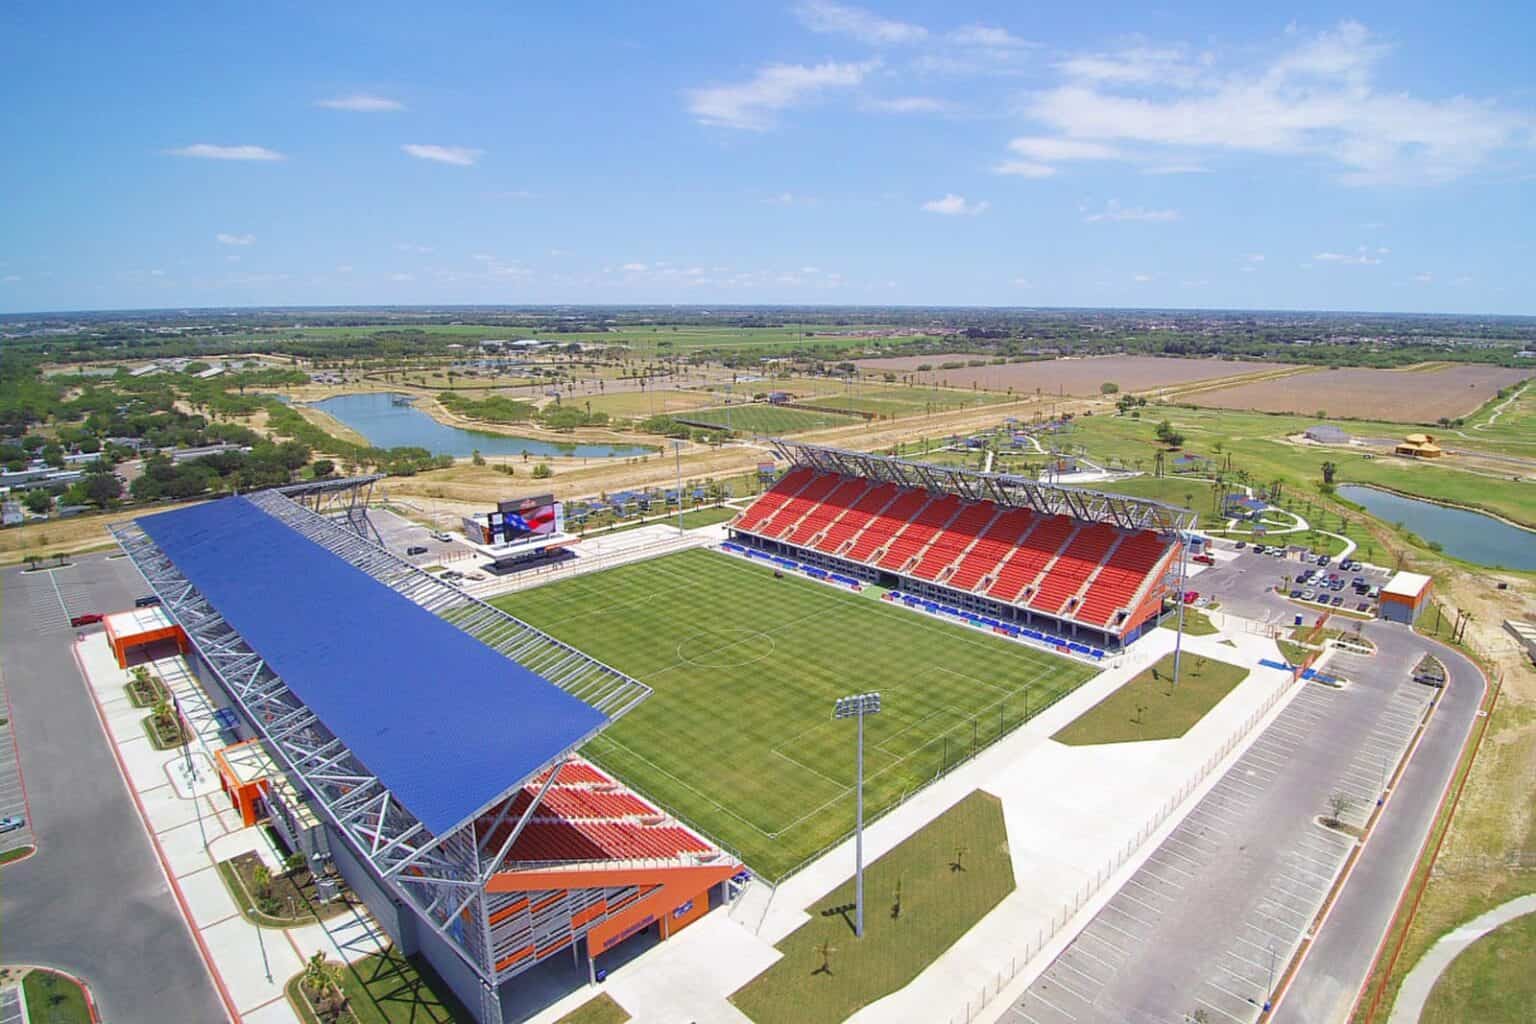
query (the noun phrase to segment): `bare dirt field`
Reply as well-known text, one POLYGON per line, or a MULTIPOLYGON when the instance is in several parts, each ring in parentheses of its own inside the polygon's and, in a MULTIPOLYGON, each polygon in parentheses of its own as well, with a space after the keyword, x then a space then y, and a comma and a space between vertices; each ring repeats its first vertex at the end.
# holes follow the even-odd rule
POLYGON ((961 354, 865 359, 856 362, 862 372, 912 373, 920 365, 928 364, 935 368, 915 375, 922 382, 1000 391, 1011 389, 1017 394, 1030 394, 1083 396, 1098 395, 1102 384, 1113 381, 1123 391, 1132 392, 1282 369, 1283 365, 1260 362, 1138 356, 1115 356, 1072 358, 948 369, 939 369, 942 363, 982 358, 961 354))
POLYGON ((1220 408, 1309 415, 1321 411, 1330 416, 1414 423, 1433 423, 1442 417, 1464 417, 1495 396, 1496 392, 1530 375, 1532 371, 1477 365, 1439 365, 1431 367, 1389 370, 1361 368, 1327 370, 1201 391, 1182 399, 1198 405, 1220 408))

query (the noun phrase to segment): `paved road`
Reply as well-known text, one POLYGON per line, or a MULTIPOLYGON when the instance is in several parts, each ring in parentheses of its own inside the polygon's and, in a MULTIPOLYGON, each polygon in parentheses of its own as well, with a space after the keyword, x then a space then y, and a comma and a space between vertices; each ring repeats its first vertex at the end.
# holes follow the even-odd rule
POLYGON ((129 561, 92 554, 57 572, 28 574, 13 568, 0 573, 0 665, 9 690, 39 850, 32 858, 0 870, 0 912, 4 919, 4 956, 7 961, 55 965, 88 980, 110 1024, 201 1024, 228 1020, 172 895, 104 737, 96 712, 70 650, 69 616, 85 611, 113 611, 129 606, 145 587, 129 561))
POLYGON ((1413 666, 1424 653, 1434 653, 1446 667, 1450 678, 1423 738, 1398 783, 1372 840, 1367 844, 1339 900, 1274 1015, 1275 1024, 1326 1024, 1345 1020, 1367 974, 1424 842, 1484 697, 1485 681, 1475 666, 1463 656, 1398 624, 1379 622, 1366 625, 1364 635, 1374 641, 1382 652, 1378 657, 1413 666))

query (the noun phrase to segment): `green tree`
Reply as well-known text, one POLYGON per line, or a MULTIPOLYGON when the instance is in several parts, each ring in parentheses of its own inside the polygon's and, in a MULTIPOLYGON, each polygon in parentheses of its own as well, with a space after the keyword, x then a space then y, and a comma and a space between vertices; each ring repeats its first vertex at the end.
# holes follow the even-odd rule
POLYGON ((1324 461, 1321 465, 1321 469, 1324 484, 1333 485, 1337 468, 1335 463, 1331 461, 1324 461))
POLYGON ((35 488, 26 492, 23 502, 27 510, 39 515, 47 513, 52 507, 53 500, 52 496, 48 491, 41 488, 35 488))
POLYGON ((554 475, 552 468, 546 463, 541 462, 535 465, 531 474, 534 479, 548 479, 554 475))
POLYGON ((1105 382, 1101 384, 1100 390, 1102 395, 1111 395, 1116 394, 1120 391, 1119 384, 1112 382, 1105 382))

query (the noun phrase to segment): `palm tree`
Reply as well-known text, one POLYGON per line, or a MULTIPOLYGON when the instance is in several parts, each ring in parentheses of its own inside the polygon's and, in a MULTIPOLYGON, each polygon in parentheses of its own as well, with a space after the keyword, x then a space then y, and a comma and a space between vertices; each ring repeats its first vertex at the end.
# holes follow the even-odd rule
POLYGON ((1323 482, 1329 485, 1333 484, 1337 467, 1335 463, 1331 461, 1324 461, 1321 465, 1321 471, 1323 475, 1323 482))

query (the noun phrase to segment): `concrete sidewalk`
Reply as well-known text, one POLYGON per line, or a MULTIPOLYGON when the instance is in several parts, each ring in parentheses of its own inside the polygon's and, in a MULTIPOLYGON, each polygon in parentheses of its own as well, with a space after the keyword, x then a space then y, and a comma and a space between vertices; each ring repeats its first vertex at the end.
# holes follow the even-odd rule
MULTIPOLYGON (((872 862, 980 787, 1002 800, 1018 888, 907 987, 872 1004, 849 1019, 866 1024, 963 1018, 980 991, 1011 993, 1028 983, 1136 867, 1229 764, 1296 690, 1290 673, 1258 665, 1260 659, 1281 660, 1275 644, 1265 636, 1234 629, 1223 634, 1185 638, 1186 652, 1249 667, 1251 675, 1179 740, 1067 748, 1049 737, 1174 648, 1175 634, 1155 629, 1115 665, 967 763, 915 795, 865 830, 865 862, 872 862)), ((745 897, 752 905, 721 908, 668 943, 613 972, 604 987, 637 1021, 739 1024, 746 1019, 727 1001, 730 994, 780 957, 773 945, 810 919, 805 910, 853 874, 853 844, 850 838, 772 890, 760 883, 745 897)), ((584 988, 532 1018, 537 1024, 550 1024, 595 994, 584 988)), ((992 1001, 986 1012, 1002 1013, 1011 1000, 992 1001)))
POLYGON ((351 962, 388 947, 388 937, 365 916, 366 911, 285 929, 260 928, 245 919, 221 877, 216 864, 241 854, 256 853, 276 876, 284 869, 264 828, 245 827, 220 788, 212 755, 223 743, 213 718, 214 708, 181 657, 164 658, 144 665, 170 689, 196 736, 186 750, 155 750, 141 724, 150 712, 132 705, 124 689, 130 674, 118 667, 104 633, 96 632, 75 643, 76 657, 128 786, 179 905, 229 1007, 247 1024, 298 1024, 300 1019, 285 998, 284 987, 315 951, 324 951, 328 959, 351 962))
POLYGON ((1503 924, 1522 916, 1536 912, 1536 895, 1526 895, 1505 903, 1444 934, 1418 961, 1402 983, 1387 1024, 1416 1024, 1435 985, 1444 971, 1469 946, 1503 924))

